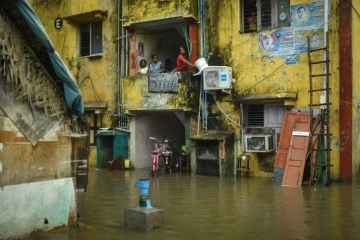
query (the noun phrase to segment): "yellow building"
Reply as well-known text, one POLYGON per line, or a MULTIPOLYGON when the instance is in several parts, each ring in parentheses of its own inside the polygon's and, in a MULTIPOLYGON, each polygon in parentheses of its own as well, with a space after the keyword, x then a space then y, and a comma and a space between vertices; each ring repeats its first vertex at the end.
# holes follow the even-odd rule
POLYGON ((208 166, 207 174, 235 175, 238 167, 237 159, 244 155, 250 156, 250 174, 257 176, 272 176, 285 113, 289 111, 321 113, 326 120, 328 137, 324 144, 330 154, 325 159, 332 180, 356 180, 358 176, 357 141, 357 107, 344 106, 357 104, 358 88, 354 80, 360 75, 355 67, 359 60, 357 56, 346 55, 340 50, 344 49, 356 51, 358 47, 355 42, 344 41, 340 36, 352 36, 357 36, 359 29, 359 21, 356 14, 342 21, 359 7, 354 1, 304 0, 283 0, 279 1, 241 0, 219 1, 215 0, 153 1, 134 0, 122 1, 59 0, 49 2, 31 0, 43 22, 59 53, 69 62, 83 95, 86 111, 91 120, 92 132, 92 163, 96 166, 96 133, 99 128, 111 128, 130 131, 128 157, 134 168, 150 167, 153 144, 149 137, 161 138, 165 136, 175 140, 178 146, 186 145, 192 148, 191 161, 192 173, 198 173, 199 155, 202 150, 214 150, 215 158, 219 160, 216 166, 218 172, 208 166), (191 63, 203 57, 210 68, 197 76, 190 73, 153 75, 138 75, 137 70, 142 59, 150 63, 155 53, 163 64, 169 58, 175 68, 179 45, 183 46, 191 63), (328 50, 316 53, 312 61, 329 60, 329 64, 309 64, 308 46, 312 50, 327 47, 328 50), (262 146, 251 145, 251 138, 261 136, 262 146), (309 75, 325 75, 317 78, 311 86, 309 75), (214 85, 209 75, 219 73, 214 85), (345 21, 350 28, 339 27, 345 21), (345 79, 349 79, 354 85, 348 86, 345 79), (352 102, 347 103, 348 97, 353 95, 352 102), (233 142, 233 147, 223 143, 233 142))

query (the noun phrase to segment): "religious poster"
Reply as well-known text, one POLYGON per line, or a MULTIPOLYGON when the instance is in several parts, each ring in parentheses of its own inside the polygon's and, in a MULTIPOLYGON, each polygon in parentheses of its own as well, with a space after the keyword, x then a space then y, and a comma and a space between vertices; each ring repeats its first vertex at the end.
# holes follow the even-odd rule
POLYGON ((140 42, 138 44, 138 56, 144 57, 144 43, 140 42))

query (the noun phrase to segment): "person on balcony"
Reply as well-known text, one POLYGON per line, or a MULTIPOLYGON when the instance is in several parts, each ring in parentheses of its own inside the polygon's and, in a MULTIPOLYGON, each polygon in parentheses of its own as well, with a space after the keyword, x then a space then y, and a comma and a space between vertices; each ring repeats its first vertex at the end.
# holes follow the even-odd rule
POLYGON ((152 54, 151 59, 152 57, 152 61, 149 65, 149 73, 153 73, 151 74, 158 73, 162 73, 164 70, 164 66, 163 68, 162 62, 160 62, 157 54, 152 54))
POLYGON ((165 65, 164 70, 165 73, 169 73, 173 72, 174 68, 173 63, 172 65, 171 59, 167 58, 165 61, 165 65))
POLYGON ((179 48, 179 54, 177 58, 177 63, 175 71, 180 72, 189 71, 189 70, 188 66, 193 67, 195 66, 187 60, 186 59, 186 54, 185 50, 181 45, 179 48))
POLYGON ((139 63, 138 73, 139 75, 143 75, 148 73, 148 69, 147 62, 145 59, 141 59, 139 63))

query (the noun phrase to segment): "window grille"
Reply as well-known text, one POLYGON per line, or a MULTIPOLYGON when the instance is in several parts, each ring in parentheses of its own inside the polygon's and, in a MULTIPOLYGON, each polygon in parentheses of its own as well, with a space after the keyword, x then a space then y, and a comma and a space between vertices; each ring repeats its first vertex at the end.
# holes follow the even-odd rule
POLYGON ((261 126, 262 128, 264 125, 264 105, 262 104, 254 104, 248 106, 248 126, 252 126, 257 127, 261 126))
POLYGON ((241 32, 246 33, 250 32, 254 32, 266 29, 284 27, 290 25, 290 0, 239 0, 239 27, 241 32))
POLYGON ((125 130, 129 130, 129 120, 130 122, 129 116, 123 113, 123 110, 121 106, 119 106, 118 109, 118 115, 117 113, 118 118, 118 122, 119 126, 118 127, 125 130))
POLYGON ((245 125, 249 127, 272 127, 279 128, 281 127, 285 109, 284 105, 281 103, 272 103, 268 104, 249 104, 243 105, 243 110, 245 125))

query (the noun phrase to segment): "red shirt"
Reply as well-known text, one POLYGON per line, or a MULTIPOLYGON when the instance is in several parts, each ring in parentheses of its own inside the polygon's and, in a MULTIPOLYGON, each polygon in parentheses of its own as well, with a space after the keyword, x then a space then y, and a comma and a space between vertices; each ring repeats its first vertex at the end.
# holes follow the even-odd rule
POLYGON ((185 59, 185 56, 181 54, 179 54, 177 58, 176 72, 177 71, 188 71, 187 65, 184 61, 183 63, 183 59, 185 59))

